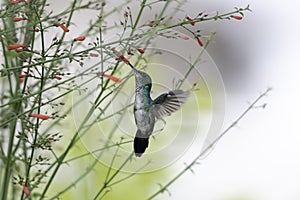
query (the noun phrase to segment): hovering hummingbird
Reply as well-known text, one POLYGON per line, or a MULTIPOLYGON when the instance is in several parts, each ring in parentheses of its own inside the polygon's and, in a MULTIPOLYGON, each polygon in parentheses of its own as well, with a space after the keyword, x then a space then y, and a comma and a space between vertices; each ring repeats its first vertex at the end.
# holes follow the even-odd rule
POLYGON ((153 131, 155 123, 159 118, 165 123, 162 117, 170 114, 176 111, 186 102, 189 92, 181 90, 175 90, 164 93, 157 97, 156 99, 152 100, 150 93, 152 85, 152 81, 150 76, 146 73, 138 70, 130 63, 128 63, 134 72, 136 84, 135 100, 134 105, 134 110, 135 122, 137 126, 137 130, 134 141, 134 151, 136 156, 139 157, 144 153, 149 144, 149 138, 153 131))

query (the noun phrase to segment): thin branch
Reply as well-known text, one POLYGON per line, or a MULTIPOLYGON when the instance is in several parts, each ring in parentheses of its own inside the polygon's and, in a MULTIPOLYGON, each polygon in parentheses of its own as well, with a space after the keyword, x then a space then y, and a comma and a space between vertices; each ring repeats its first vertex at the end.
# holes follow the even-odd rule
POLYGON ((258 102, 268 94, 272 89, 273 88, 268 88, 267 90, 256 98, 243 113, 230 125, 216 138, 214 139, 210 145, 209 145, 199 154, 181 171, 173 178, 167 183, 162 186, 161 187, 160 189, 149 197, 146 199, 149 200, 153 199, 157 196, 167 190, 167 188, 184 174, 189 170, 204 156, 216 145, 221 138, 222 138, 234 127, 256 106, 258 102))

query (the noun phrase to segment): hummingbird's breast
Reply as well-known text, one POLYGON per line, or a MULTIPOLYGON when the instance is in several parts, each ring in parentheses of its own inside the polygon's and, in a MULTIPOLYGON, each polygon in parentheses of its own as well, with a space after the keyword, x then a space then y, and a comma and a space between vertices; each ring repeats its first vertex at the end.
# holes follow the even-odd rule
POLYGON ((136 95, 134 105, 134 112, 135 120, 137 127, 140 131, 142 135, 141 137, 143 136, 148 137, 152 134, 155 122, 155 117, 152 111, 152 109, 151 105, 152 101, 150 97, 146 96, 145 96, 143 92, 137 92, 136 95))

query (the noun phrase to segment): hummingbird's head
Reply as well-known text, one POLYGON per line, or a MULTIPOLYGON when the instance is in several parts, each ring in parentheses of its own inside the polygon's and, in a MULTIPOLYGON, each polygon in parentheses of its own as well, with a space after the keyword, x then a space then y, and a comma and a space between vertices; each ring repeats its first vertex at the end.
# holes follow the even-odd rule
POLYGON ((134 72, 135 73, 136 87, 142 87, 147 85, 149 89, 150 90, 151 90, 152 82, 151 77, 146 73, 135 69, 134 72))

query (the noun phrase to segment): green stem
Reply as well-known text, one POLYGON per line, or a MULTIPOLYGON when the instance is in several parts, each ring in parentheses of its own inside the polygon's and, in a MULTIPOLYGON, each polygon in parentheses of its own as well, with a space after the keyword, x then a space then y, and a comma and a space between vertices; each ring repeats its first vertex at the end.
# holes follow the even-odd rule
MULTIPOLYGON (((36 120, 34 138, 32 144, 31 153, 29 157, 29 160, 26 172, 26 179, 25 183, 27 187, 30 181, 30 173, 34 156, 35 151, 36 147, 35 148, 36 143, 39 133, 39 129, 40 121, 38 117, 36 120)), ((45 65, 43 64, 41 65, 42 69, 41 75, 40 86, 39 91, 43 91, 45 83, 45 65)), ((45 43, 44 32, 42 28, 41 31, 41 35, 42 53, 41 51, 42 58, 45 58, 45 43)), ((40 114, 42 105, 43 92, 40 92, 37 98, 38 105, 37 108, 37 114, 40 114)), ((40 18, 39 15, 38 10, 37 12, 36 7, 32 6, 34 7, 32 7, 38 19, 40 18)), ((42 23, 40 21, 40 27, 43 27, 42 23)), ((22 194, 21 199, 22 199, 24 194, 22 194)), ((31 195, 29 198, 31 199, 31 195)))
POLYGON ((72 138, 69 144, 64 152, 57 160, 57 165, 55 169, 53 171, 41 195, 40 199, 42 200, 45 196, 46 193, 55 177, 59 169, 64 162, 63 162, 65 158, 71 149, 75 144, 79 135, 80 132, 83 126, 89 119, 92 115, 94 110, 94 107, 92 106, 83 120, 80 125, 78 129, 72 138))
POLYGON ((128 157, 116 171, 103 185, 93 199, 96 200, 102 192, 106 189, 108 185, 119 173, 127 163, 130 159, 131 161, 131 159, 133 155, 133 153, 131 153, 128 157))
MULTIPOLYGON (((6 159, 4 177, 2 184, 2 191, 1 198, 2 200, 6 200, 8 198, 8 194, 10 183, 10 178, 11 178, 14 155, 12 154, 14 145, 15 134, 17 123, 17 119, 15 119, 10 123, 9 128, 10 132, 9 133, 9 139, 8 143, 6 159)), ((13 75, 9 73, 8 72, 9 88, 10 94, 12 99, 18 96, 19 85, 17 82, 15 88, 15 92, 14 94, 14 89, 11 77, 13 75)), ((13 60, 9 60, 9 59, 6 53, 5 43, 2 36, 1 36, 1 40, 6 69, 10 69, 14 64, 13 60)), ((11 113, 15 113, 14 114, 18 113, 21 107, 21 102, 19 101, 14 104, 10 105, 11 113)), ((7 25, 13 29, 15 28, 15 24, 12 21, 12 17, 10 17, 8 21, 4 21, 3 17, 2 20, 5 30, 7 27, 7 25)), ((14 62, 17 63, 17 61, 14 62)))
POLYGON ((176 85, 176 89, 182 88, 181 87, 184 82, 188 77, 192 71, 195 67, 196 64, 201 60, 202 56, 206 50, 206 49, 208 46, 212 38, 212 36, 216 33, 214 32, 213 31, 207 40, 204 46, 201 50, 198 56, 195 60, 193 64, 192 63, 190 67, 184 76, 183 79, 179 80, 178 84, 176 85))

